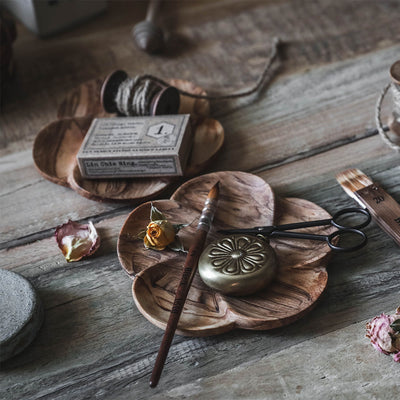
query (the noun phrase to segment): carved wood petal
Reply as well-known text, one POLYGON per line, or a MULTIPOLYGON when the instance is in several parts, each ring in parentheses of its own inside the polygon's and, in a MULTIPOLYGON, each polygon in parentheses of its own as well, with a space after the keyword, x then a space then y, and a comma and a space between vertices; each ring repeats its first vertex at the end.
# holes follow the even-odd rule
MULTIPOLYGON (((36 167, 45 178, 55 183, 72 188, 79 194, 87 198, 98 201, 129 202, 138 202, 153 198, 172 186, 180 177, 116 179, 109 179, 91 180, 82 178, 79 169, 76 165, 76 155, 94 117, 108 117, 113 115, 105 113, 100 103, 101 79, 94 79, 86 82, 69 92, 61 103, 58 109, 59 120, 54 121, 41 130, 36 136, 33 148, 33 156, 36 167)), ((205 100, 197 100, 181 95, 181 102, 180 113, 190 113, 192 129, 194 133, 192 150, 185 173, 186 177, 194 176, 200 173, 211 164, 221 149, 224 141, 224 129, 218 121, 208 117, 209 111, 209 102, 205 100)), ((171 80, 171 84, 183 90, 199 94, 204 94, 203 89, 188 81, 180 80, 171 80)))
MULTIPOLYGON (((217 334, 236 328, 253 329, 270 329, 290 323, 298 319, 314 307, 316 302, 326 287, 328 277, 325 267, 330 255, 329 246, 316 242, 285 239, 270 241, 278 256, 279 266, 277 277, 265 290, 250 296, 236 298, 222 295, 208 288, 196 273, 178 328, 177 333, 192 336, 201 336, 217 334)), ((192 225, 180 231, 179 236, 188 248, 209 189, 218 179, 221 183, 220 202, 215 216, 213 228, 208 237, 208 242, 218 238, 216 230, 235 227, 246 227, 294 222, 310 219, 329 218, 329 214, 317 205, 306 200, 293 198, 277 199, 275 212, 275 197, 270 186, 257 176, 241 172, 218 172, 195 178, 185 183, 172 195, 171 199, 152 202, 174 223, 182 223, 194 220, 192 225)), ((134 210, 127 219, 121 231, 118 243, 118 253, 121 264, 126 271, 134 280, 132 289, 135 303, 144 316, 158 327, 165 328, 186 255, 167 250, 160 252, 145 249, 141 240, 135 239, 137 233, 148 224, 151 204, 146 202, 134 210)), ((330 233, 334 228, 330 227, 313 228, 315 233, 322 234, 330 233)))

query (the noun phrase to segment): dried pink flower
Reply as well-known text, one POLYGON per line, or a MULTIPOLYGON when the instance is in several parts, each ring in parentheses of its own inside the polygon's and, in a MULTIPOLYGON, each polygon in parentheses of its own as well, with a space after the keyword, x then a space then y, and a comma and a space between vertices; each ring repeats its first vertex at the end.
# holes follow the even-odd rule
POLYGON ((380 315, 372 319, 367 325, 367 337, 370 338, 372 345, 379 351, 387 355, 391 353, 395 362, 400 362, 400 306, 393 315, 387 315, 383 313, 380 315))
POLYGON ((90 220, 88 224, 82 224, 69 220, 68 222, 57 227, 55 232, 55 236, 59 247, 63 253, 67 262, 77 261, 86 256, 93 254, 98 248, 100 244, 100 239, 94 226, 90 220))

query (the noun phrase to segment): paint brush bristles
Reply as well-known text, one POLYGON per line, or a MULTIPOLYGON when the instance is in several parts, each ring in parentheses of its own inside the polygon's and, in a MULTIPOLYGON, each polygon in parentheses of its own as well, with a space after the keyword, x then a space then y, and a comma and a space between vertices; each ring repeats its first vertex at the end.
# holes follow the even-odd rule
POLYGON ((210 199, 214 199, 214 200, 218 198, 219 194, 219 188, 220 182, 218 181, 211 189, 209 192, 207 197, 210 199))
POLYGON ((373 184, 372 180, 360 170, 355 168, 353 169, 349 169, 339 173, 335 176, 337 180, 347 194, 355 200, 365 209, 365 205, 355 194, 355 192, 369 186, 373 184))

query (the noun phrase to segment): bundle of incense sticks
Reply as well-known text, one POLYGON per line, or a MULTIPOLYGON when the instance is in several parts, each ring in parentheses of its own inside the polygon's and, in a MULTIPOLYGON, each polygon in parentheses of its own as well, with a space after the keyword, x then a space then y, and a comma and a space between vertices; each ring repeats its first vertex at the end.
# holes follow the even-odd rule
POLYGON ((398 245, 400 245, 400 205, 383 189, 376 183, 375 183, 366 175, 358 169, 349 169, 336 175, 337 180, 347 194, 358 202, 364 208, 368 209, 377 224, 387 233, 391 236, 398 245))

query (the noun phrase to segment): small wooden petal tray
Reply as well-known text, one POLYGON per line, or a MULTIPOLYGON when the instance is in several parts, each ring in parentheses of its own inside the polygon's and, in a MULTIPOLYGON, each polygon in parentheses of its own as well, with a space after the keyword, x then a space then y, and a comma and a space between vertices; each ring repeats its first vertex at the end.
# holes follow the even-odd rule
MULTIPOLYGON (((297 320, 312 308, 326 287, 328 277, 326 267, 330 254, 330 248, 324 243, 305 240, 282 239, 270 240, 279 260, 278 276, 265 290, 253 295, 244 297, 231 297, 219 294, 208 288, 196 272, 176 333, 191 336, 202 336, 218 334, 237 328, 260 330, 276 328, 297 320)), ((270 186, 257 176, 241 172, 217 172, 192 179, 181 186, 169 200, 160 200, 152 203, 173 223, 186 223, 195 220, 190 226, 180 230, 179 235, 186 248, 190 245, 207 193, 216 181, 220 181, 220 198, 212 230, 209 235, 208 243, 221 237, 215 232, 219 229, 289 223, 331 217, 326 211, 315 204, 303 199, 293 198, 276 199, 270 186)), ((143 203, 129 215, 120 233, 118 244, 118 255, 122 266, 133 279, 133 297, 138 308, 147 319, 157 326, 165 329, 185 259, 185 254, 166 250, 162 251, 146 250, 141 240, 136 239, 137 233, 145 228, 149 222, 151 203, 143 203)), ((330 234, 334 227, 310 228, 313 233, 330 234)))
MULTIPOLYGON (((108 117, 113 115, 105 113, 100 104, 100 89, 103 81, 98 79, 86 82, 69 93, 61 104, 58 110, 59 119, 49 124, 39 132, 35 139, 33 147, 33 157, 35 165, 41 174, 47 179, 55 183, 71 188, 81 195, 90 199, 100 201, 118 201, 122 202, 135 201, 141 201, 155 197, 175 183, 179 178, 174 177, 117 179, 84 179, 81 175, 76 163, 76 155, 94 117, 108 117)), ((179 113, 190 113, 194 136, 192 150, 185 174, 187 178, 198 174, 205 169, 221 149, 224 141, 224 129, 217 120, 208 118, 209 110, 209 105, 208 101, 181 96, 181 103, 179 113)), ((171 84, 183 90, 194 93, 205 93, 202 89, 187 81, 177 80, 171 80, 171 84)))

